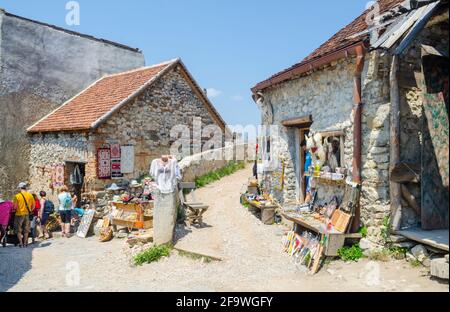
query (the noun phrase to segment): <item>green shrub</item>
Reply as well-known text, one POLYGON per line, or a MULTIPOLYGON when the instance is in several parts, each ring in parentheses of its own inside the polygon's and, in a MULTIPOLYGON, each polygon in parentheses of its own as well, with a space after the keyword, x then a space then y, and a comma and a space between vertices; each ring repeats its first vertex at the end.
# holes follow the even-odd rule
POLYGON ((367 237, 368 230, 367 226, 364 226, 360 228, 359 231, 359 232, 364 238, 367 237))
POLYGON ((391 246, 393 247, 389 247, 389 251, 391 255, 391 257, 398 260, 403 259, 405 259, 408 248, 403 247, 399 247, 391 246))
POLYGON ((381 229, 381 235, 386 245, 387 244, 389 243, 390 233, 390 218, 391 217, 387 216, 383 219, 383 221, 381 229))
POLYGON ((195 181, 197 188, 201 188, 205 186, 221 179, 226 176, 230 175, 238 171, 239 170, 244 169, 246 165, 244 161, 238 162, 232 161, 226 166, 216 171, 211 172, 202 176, 196 178, 195 181))
POLYGON ((412 261, 410 261, 410 265, 415 268, 417 268, 421 266, 422 266, 422 264, 419 260, 415 259, 412 261))
POLYGON ((170 246, 166 245, 162 245, 160 246, 156 246, 142 252, 135 256, 133 260, 134 260, 134 264, 140 266, 146 263, 149 263, 154 262, 159 260, 163 257, 168 257, 170 254, 172 248, 170 246))
POLYGON ((360 244, 356 244, 351 247, 346 247, 348 246, 343 247, 338 250, 338 256, 344 261, 358 261, 359 259, 363 257, 363 252, 359 245, 360 244))

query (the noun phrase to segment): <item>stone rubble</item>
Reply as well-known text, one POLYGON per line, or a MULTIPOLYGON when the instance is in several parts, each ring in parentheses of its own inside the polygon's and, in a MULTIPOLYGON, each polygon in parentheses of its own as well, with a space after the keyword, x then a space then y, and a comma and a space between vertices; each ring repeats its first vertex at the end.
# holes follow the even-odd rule
POLYGON ((422 263, 429 257, 429 255, 427 249, 422 245, 418 245, 416 246, 410 250, 411 254, 419 261, 422 263))
POLYGON ((437 258, 439 259, 435 259, 431 260, 430 270, 431 272, 431 276, 447 280, 449 279, 449 267, 448 260, 445 258, 437 258))

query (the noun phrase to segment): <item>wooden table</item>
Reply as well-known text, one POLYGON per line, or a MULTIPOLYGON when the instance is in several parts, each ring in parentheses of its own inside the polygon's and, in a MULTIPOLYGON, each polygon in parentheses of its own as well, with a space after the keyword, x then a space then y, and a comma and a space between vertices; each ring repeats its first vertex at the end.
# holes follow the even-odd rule
POLYGON ((270 225, 274 223, 275 221, 275 210, 280 207, 276 205, 264 205, 253 202, 248 200, 245 194, 241 194, 241 203, 246 203, 252 208, 257 209, 261 211, 261 221, 265 224, 270 225))
POLYGON ((324 234, 328 237, 327 241, 325 245, 324 254, 327 256, 338 256, 338 250, 344 246, 346 239, 361 239, 362 237, 361 233, 356 233, 350 234, 342 233, 333 229, 328 230, 326 224, 312 218, 310 219, 295 217, 287 213, 281 212, 282 216, 286 219, 293 222, 301 229, 310 231, 319 234, 324 234))
POLYGON ((274 223, 275 221, 275 210, 279 207, 275 205, 265 205, 254 203, 255 202, 245 201, 252 207, 258 209, 261 211, 261 221, 265 224, 270 225, 274 223))
POLYGON ((124 203, 114 202, 113 205, 119 210, 123 210, 130 213, 137 213, 137 220, 129 220, 118 218, 113 218, 112 225, 119 226, 125 226, 132 229, 149 229, 153 227, 153 215, 145 212, 145 210, 142 204, 134 203, 130 203, 126 204, 124 203))

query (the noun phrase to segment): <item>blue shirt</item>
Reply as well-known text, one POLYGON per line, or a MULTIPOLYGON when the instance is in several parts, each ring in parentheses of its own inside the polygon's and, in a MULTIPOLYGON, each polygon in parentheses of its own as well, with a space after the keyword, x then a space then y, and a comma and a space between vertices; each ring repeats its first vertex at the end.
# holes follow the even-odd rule
POLYGON ((72 206, 72 199, 69 193, 65 192, 58 194, 59 205, 59 209, 57 210, 62 211, 71 210, 72 206))
POLYGON ((305 156, 304 171, 306 173, 308 173, 309 169, 312 164, 312 157, 310 153, 311 152, 307 152, 305 156))

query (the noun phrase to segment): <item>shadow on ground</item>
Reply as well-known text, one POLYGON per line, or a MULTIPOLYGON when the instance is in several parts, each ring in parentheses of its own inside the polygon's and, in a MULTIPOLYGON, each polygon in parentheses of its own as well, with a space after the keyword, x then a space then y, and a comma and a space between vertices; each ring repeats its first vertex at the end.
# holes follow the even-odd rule
POLYGON ((28 246, 28 248, 21 248, 9 245, 4 248, 0 247, 0 292, 5 292, 16 285, 27 272, 31 269, 32 253, 35 248, 41 248, 49 246, 52 243, 46 242, 43 243, 37 242, 36 243, 28 246))

